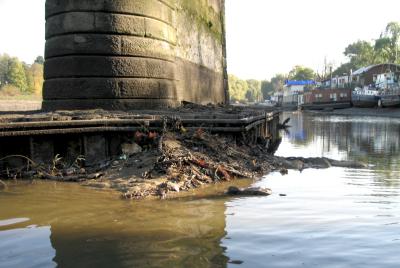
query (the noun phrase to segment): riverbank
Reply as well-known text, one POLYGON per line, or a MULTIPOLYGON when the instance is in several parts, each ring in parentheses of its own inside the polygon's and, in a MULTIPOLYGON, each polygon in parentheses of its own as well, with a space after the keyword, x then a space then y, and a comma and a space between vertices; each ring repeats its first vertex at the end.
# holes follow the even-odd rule
MULTIPOLYGON (((181 108, 142 112, 114 112, 97 110, 89 111, 62 111, 47 113, 31 113, 11 114, 5 113, 1 117, 0 136, 4 136, 0 160, 0 177, 3 181, 23 179, 32 180, 39 179, 64 182, 74 182, 88 187, 117 190, 123 197, 129 199, 140 199, 150 197, 158 197, 163 198, 206 185, 243 178, 258 179, 267 174, 276 171, 286 174, 288 169, 327 168, 332 166, 353 167, 365 167, 358 163, 336 161, 325 158, 285 158, 273 156, 280 143, 279 128, 285 128, 285 123, 279 125, 279 113, 226 106, 201 106, 187 103, 181 108)), ((1 182, 0 189, 8 186, 1 182)))
POLYGON ((306 110, 304 111, 305 113, 322 115, 330 115, 351 116, 364 116, 381 117, 396 118, 400 118, 400 108, 364 108, 352 107, 350 108, 343 109, 327 110, 306 110))
POLYGON ((309 168, 328 168, 333 166, 363 168, 364 164, 353 162, 337 161, 326 158, 284 158, 273 155, 267 139, 260 139, 254 144, 247 143, 246 140, 231 136, 211 134, 200 128, 196 130, 188 130, 181 127, 161 134, 153 132, 137 132, 133 138, 135 142, 123 145, 123 154, 117 158, 91 167, 84 167, 80 165, 82 159, 78 159, 71 165, 66 165, 62 159, 56 159, 47 166, 37 165, 28 158, 28 167, 13 174, 8 171, 3 176, 7 174, 9 179, 41 179, 65 182, 75 182, 87 187, 106 189, 112 189, 120 192, 123 198, 132 199, 139 199, 151 197, 165 198, 183 191, 199 188, 204 185, 230 181, 242 178, 258 179, 271 172, 278 171, 286 175, 289 169, 303 170, 309 168))

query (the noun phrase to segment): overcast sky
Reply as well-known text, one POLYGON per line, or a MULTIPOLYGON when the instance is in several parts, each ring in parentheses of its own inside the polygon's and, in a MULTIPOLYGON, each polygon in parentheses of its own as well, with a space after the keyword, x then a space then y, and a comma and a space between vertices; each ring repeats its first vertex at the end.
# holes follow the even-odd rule
MULTIPOLYGON (((389 21, 400 21, 400 0, 363 1, 359 0, 226 0, 228 64, 229 72, 243 78, 251 78, 262 79, 269 78, 277 73, 287 73, 295 65, 304 65, 317 70, 322 70, 325 57, 337 65, 345 60, 342 53, 347 44, 359 39, 368 40, 378 37, 389 21)), ((31 62, 39 55, 43 55, 44 47, 44 0, 0 0, 0 53, 7 53, 13 56, 17 56, 27 62, 31 62)))

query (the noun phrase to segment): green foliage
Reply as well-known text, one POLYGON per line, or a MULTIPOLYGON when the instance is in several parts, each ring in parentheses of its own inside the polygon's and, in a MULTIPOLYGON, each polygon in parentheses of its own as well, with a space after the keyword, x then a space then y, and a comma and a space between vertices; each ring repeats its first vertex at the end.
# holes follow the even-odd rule
POLYGON ((379 55, 379 51, 383 51, 383 60, 386 60, 386 62, 393 63, 399 62, 398 59, 399 50, 400 30, 400 24, 397 22, 391 22, 387 24, 387 25, 384 33, 382 33, 381 38, 377 40, 376 41, 375 47, 379 55))
POLYGON ((311 80, 315 79, 316 74, 315 73, 313 70, 307 67, 296 65, 289 73, 289 79, 292 80, 311 80))
MULTIPOLYGON (((43 61, 43 57, 40 56, 36 58, 35 62, 31 65, 22 62, 17 58, 13 58, 6 54, 2 54, 4 55, 0 55, 0 93, 5 96, 3 91, 7 89, 8 90, 12 89, 11 91, 15 93, 15 88, 18 89, 20 94, 30 94, 34 93, 40 96, 43 83, 43 64, 38 63, 43 61)), ((9 96, 8 92, 6 95, 9 96)))
POLYGON ((32 66, 27 65, 25 71, 27 79, 28 85, 28 91, 29 93, 33 93, 37 95, 41 95, 43 82, 44 82, 43 75, 43 65, 42 65, 38 63, 35 63, 31 65, 32 66))
POLYGON ((251 79, 246 81, 247 85, 246 98, 249 102, 254 102, 263 100, 262 99, 261 86, 261 82, 257 80, 253 79, 251 79))
POLYGON ((232 101, 244 101, 246 100, 247 82, 243 80, 242 80, 237 77, 233 75, 229 75, 229 86, 230 96, 232 101))
POLYGON ((373 44, 367 41, 361 40, 348 45, 343 54, 349 58, 349 62, 343 64, 336 69, 333 73, 335 75, 340 75, 344 73, 348 73, 352 70, 356 70, 362 67, 374 64, 389 63, 400 63, 399 57, 400 25, 398 22, 389 22, 387 25, 385 30, 378 39, 377 38, 373 44))
POLYGON ((10 61, 8 72, 8 79, 10 84, 14 85, 19 88, 22 92, 26 92, 28 88, 26 76, 24 67, 22 63, 16 58, 12 58, 10 61))
POLYGON ((341 76, 345 74, 349 74, 351 70, 355 70, 359 68, 357 68, 350 62, 340 65, 332 74, 334 76, 341 76))
POLYGON ((231 101, 247 102, 251 102, 262 101, 261 84, 261 82, 257 80, 252 79, 248 80, 243 80, 233 75, 229 75, 229 88, 231 101))
POLYGON ((217 13, 212 7, 207 0, 195 0, 197 1, 189 0, 179 0, 177 5, 179 10, 188 14, 190 18, 194 20, 198 26, 210 33, 218 42, 222 43, 222 31, 223 27, 222 23, 224 14, 217 13))
POLYGON ((35 59, 34 63, 36 63, 42 65, 44 64, 44 60, 43 56, 39 56, 35 59))
POLYGON ((275 92, 279 92, 283 90, 283 88, 286 78, 286 76, 282 74, 277 74, 270 80, 265 80, 261 82, 261 89, 263 96, 264 99, 269 99, 275 92))
POLYGON ((10 61, 10 56, 6 54, 2 54, 1 56, 0 54, 0 85, 4 85, 8 83, 9 83, 8 78, 8 73, 10 61))

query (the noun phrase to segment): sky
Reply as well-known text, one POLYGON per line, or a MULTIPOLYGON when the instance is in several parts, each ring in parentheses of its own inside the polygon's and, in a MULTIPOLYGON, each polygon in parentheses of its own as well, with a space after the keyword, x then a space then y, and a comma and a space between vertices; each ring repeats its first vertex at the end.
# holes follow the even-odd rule
MULTIPOLYGON (((366 40, 371 41, 379 36, 389 21, 400 21, 400 0, 383 0, 377 1, 363 0, 226 0, 227 45, 228 67, 228 72, 244 79, 269 79, 277 73, 287 73, 296 65, 302 65, 312 68, 317 71, 322 71, 325 58, 336 66, 347 60, 342 53, 347 45, 358 40, 366 40)), ((45 30, 44 9, 45 0, 0 0, 0 53, 6 53, 18 57, 28 63, 32 62, 39 55, 43 55, 44 47, 44 34, 45 30)))
POLYGON ((45 13, 44 6, 45 0, 0 0, 0 54, 6 53, 12 56, 15 56, 28 63, 32 63, 38 55, 44 55, 45 33, 45 13))

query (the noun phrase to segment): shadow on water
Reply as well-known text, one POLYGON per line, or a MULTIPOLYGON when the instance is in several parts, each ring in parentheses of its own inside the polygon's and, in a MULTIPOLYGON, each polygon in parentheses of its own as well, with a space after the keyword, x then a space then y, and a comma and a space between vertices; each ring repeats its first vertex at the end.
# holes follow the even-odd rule
POLYGON ((13 186, 6 192, 0 193, 0 203, 2 207, 0 214, 0 267, 94 267, 226 267, 229 260, 224 254, 225 250, 221 245, 221 240, 225 235, 225 203, 228 199, 215 192, 226 190, 226 185, 206 189, 195 195, 164 201, 155 200, 141 201, 131 201, 119 200, 115 194, 87 189, 76 185, 39 182, 33 185, 13 186))

